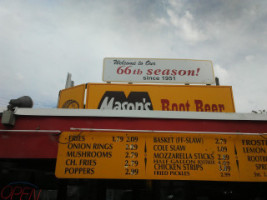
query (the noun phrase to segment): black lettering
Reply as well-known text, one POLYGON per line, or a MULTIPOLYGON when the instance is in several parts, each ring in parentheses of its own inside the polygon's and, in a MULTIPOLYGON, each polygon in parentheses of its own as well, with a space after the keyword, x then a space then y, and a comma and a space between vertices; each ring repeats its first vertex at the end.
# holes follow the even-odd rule
POLYGON ((89 174, 91 175, 95 173, 95 169, 93 168, 87 168, 79 167, 81 168, 75 167, 77 168, 72 167, 68 168, 67 166, 65 169, 65 172, 63 173, 68 174, 89 174))

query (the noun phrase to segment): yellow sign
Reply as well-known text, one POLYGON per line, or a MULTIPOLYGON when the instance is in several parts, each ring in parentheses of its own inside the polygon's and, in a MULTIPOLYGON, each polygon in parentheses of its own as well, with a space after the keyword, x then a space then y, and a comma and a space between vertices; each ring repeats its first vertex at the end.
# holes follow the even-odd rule
POLYGON ((87 93, 86 108, 91 109, 127 110, 150 110, 173 111, 186 111, 209 112, 235 112, 235 110, 232 92, 232 88, 228 86, 207 86, 165 85, 153 85, 109 84, 87 84, 87 93))
POLYGON ((208 134, 153 133, 100 132, 65 132, 61 134, 60 139, 56 168, 56 176, 59 178, 80 178, 131 179, 188 180, 227 181, 244 181, 267 182, 267 140, 259 136, 224 135, 208 134))
POLYGON ((60 91, 59 96, 58 108, 69 108, 71 109, 84 108, 84 97, 85 85, 80 85, 78 86, 77 86, 66 89, 60 91))

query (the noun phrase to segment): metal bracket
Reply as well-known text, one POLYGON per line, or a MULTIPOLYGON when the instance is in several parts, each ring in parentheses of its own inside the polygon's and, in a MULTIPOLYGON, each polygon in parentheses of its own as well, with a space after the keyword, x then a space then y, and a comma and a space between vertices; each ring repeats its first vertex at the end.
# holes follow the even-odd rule
POLYGON ((4 125, 8 125, 13 126, 15 125, 15 118, 14 111, 10 110, 7 110, 3 112, 2 115, 1 123, 4 125))

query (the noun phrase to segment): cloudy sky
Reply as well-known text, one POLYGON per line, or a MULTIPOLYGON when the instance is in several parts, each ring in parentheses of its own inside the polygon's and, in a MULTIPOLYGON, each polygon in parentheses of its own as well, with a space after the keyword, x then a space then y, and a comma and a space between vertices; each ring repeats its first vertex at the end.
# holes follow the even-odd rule
POLYGON ((58 91, 64 88, 68 71, 71 73, 76 85, 89 82, 102 82, 102 65, 104 57, 125 57, 194 59, 212 60, 216 76, 220 78, 221 85, 231 85, 233 89, 235 104, 237 112, 250 112, 254 110, 267 109, 267 0, 203 0, 199 1, 175 0, 81 0, 38 0, 0 0, 0 106, 6 106, 10 99, 28 95, 33 98, 35 107, 40 108, 55 107, 57 103, 58 91))

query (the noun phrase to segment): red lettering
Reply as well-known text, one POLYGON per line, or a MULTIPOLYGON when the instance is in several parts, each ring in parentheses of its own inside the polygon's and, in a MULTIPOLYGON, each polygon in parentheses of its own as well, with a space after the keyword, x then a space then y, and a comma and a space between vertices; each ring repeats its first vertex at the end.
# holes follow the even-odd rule
POLYGON ((36 190, 34 188, 28 187, 17 186, 7 185, 1 191, 1 198, 2 200, 6 200, 21 199, 19 200, 26 199, 31 200, 32 197, 32 195, 34 200, 38 200, 40 196, 41 190, 36 194, 35 195, 36 190))
MULTIPOLYGON (((204 104, 202 100, 194 100, 195 106, 195 111, 198 112, 222 112, 226 109, 225 108, 224 104, 204 104)), ((167 99, 161 99, 161 104, 163 112, 164 111, 189 111, 190 107, 189 101, 186 101, 186 103, 181 103, 179 104, 175 103, 171 103, 170 105, 170 101, 167 99)))
MULTIPOLYGON (((177 76, 175 75, 184 76, 198 76, 198 74, 200 70, 200 68, 198 68, 196 72, 196 70, 184 70, 168 69, 163 69, 165 70, 159 69, 148 69, 146 75, 168 75, 177 76)), ((127 74, 129 73, 124 72, 126 69, 122 72, 127 74)), ((117 72, 117 74, 119 70, 118 68, 117 72)))
POLYGON ((195 100, 196 111, 199 112, 223 112, 225 110, 225 106, 222 104, 210 104, 212 105, 208 104, 202 104, 204 103, 200 100, 195 100))
POLYGON ((223 104, 219 104, 219 112, 223 112, 225 108, 223 104))
MULTIPOLYGON (((30 200, 33 194, 33 193, 36 194, 34 193, 34 189, 32 189, 30 194, 29 199, 30 200)), ((35 195, 34 194, 34 198, 35 198, 35 195)))
POLYGON ((166 69, 162 71, 162 75, 169 75, 170 71, 169 69, 166 69))
POLYGON ((195 70, 188 70, 188 76, 195 76, 195 70))
POLYGON ((197 68, 197 71, 196 76, 198 76, 200 71, 200 68, 197 68))
POLYGON ((140 75, 144 72, 142 70, 138 69, 137 72, 138 75, 140 75))
POLYGON ((161 71, 161 69, 158 69, 154 71, 155 76, 156 75, 160 75, 161 71))
POLYGON ((175 103, 173 103, 172 106, 172 111, 178 111, 178 105, 175 103))
POLYGON ((125 66, 120 66, 119 68, 118 66, 117 73, 118 74, 127 74, 127 75, 131 74, 131 70, 130 67, 132 66, 127 66, 124 70, 123 67, 125 66))
POLYGON ((167 111, 165 110, 169 111, 169 100, 165 99, 161 99, 162 109, 162 111, 167 111))
POLYGON ((181 104, 173 103, 171 105, 171 110, 170 107, 170 103, 168 99, 161 99, 162 109, 164 111, 189 111, 189 109, 190 105, 188 101, 185 103, 179 103, 181 104))
POLYGON ((179 70, 178 73, 180 76, 184 76, 186 73, 186 71, 184 70, 179 70))
POLYGON ((22 187, 20 186, 15 186, 13 190, 13 196, 12 194, 13 197, 17 195, 18 197, 22 192, 22 187), (17 193, 16 191, 17 189, 17 193))
POLYGON ((36 199, 35 196, 35 192, 36 190, 34 188, 34 199, 38 200, 41 192, 41 190, 39 190, 37 197, 36 199))
POLYGON ((179 110, 181 111, 185 111, 185 106, 182 102, 179 106, 179 110))
POLYGON ((132 66, 127 66, 124 71, 124 73, 128 75, 131 74, 131 70, 130 67, 132 66))
POLYGON ((196 106, 196 111, 199 112, 203 112, 203 104, 201 100, 196 100, 194 101, 196 106))
POLYGON ((216 104, 212 104, 212 112, 218 112, 218 108, 216 104))
POLYGON ((8 185, 4 187, 1 191, 1 199, 5 200, 3 199, 9 199, 13 193, 12 186, 8 185), (4 196, 7 194, 8 194, 8 196, 4 196), (6 189, 10 188, 9 189, 9 190, 6 189))
POLYGON ((123 74, 124 70, 121 68, 124 66, 120 66, 119 68, 118 66, 117 73, 118 74, 123 74))
POLYGON ((205 104, 205 112, 209 112, 211 109, 209 104, 205 104))
POLYGON ((189 109, 190 105, 188 101, 187 101, 185 105, 186 106, 186 110, 189 111, 189 109))
MULTIPOLYGON (((31 191, 32 193, 32 190, 35 190, 29 187, 24 187, 22 190, 22 192, 20 198, 20 199, 24 199, 23 196, 24 196, 28 197, 31 191), (28 190, 28 192, 24 192, 27 190, 28 190)), ((29 197, 28 199, 30 199, 29 197)))
POLYGON ((153 71, 153 69, 148 69, 147 71, 147 75, 152 75, 153 71))
POLYGON ((30 192, 31 193, 27 193, 31 195, 29 196, 28 200, 31 200, 32 197, 32 195, 34 200, 38 200, 40 196, 40 194, 42 190, 40 189, 37 196, 37 199, 36 196, 35 192, 36 194, 36 189, 32 188, 30 192))
POLYGON ((171 75, 173 76, 177 75, 177 70, 173 69, 175 70, 172 70, 171 75))

